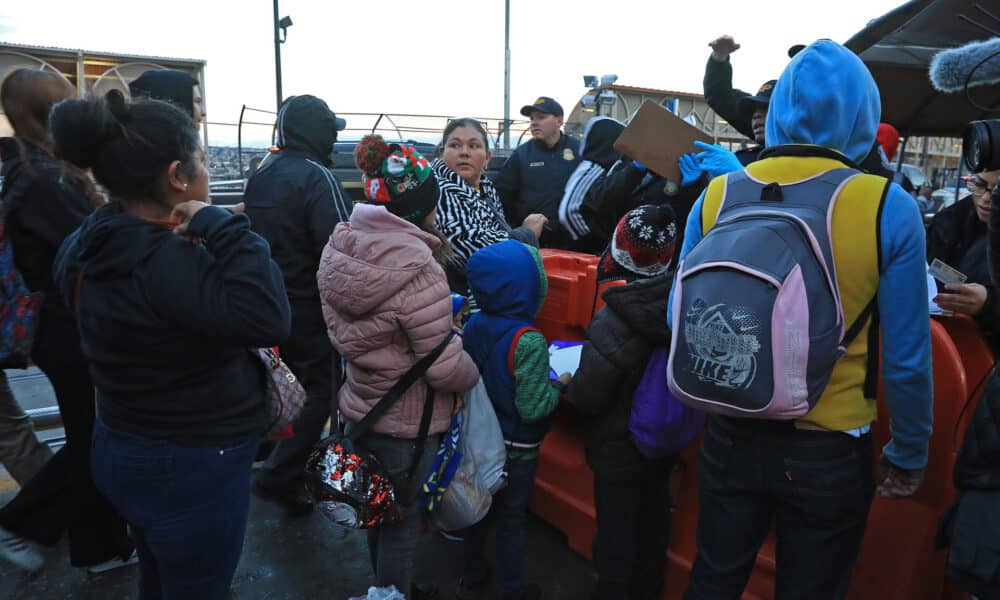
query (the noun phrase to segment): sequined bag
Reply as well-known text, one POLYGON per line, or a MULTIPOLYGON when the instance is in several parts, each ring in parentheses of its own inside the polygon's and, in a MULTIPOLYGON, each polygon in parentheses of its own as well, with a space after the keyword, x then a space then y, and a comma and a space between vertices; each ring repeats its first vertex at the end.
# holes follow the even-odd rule
POLYGON ((250 351, 263 363, 267 378, 266 404, 268 420, 266 435, 271 439, 285 438, 292 436, 291 426, 301 413, 306 399, 306 392, 296 376, 272 348, 257 348, 250 351))
MULTIPOLYGON (((441 354, 451 339, 450 333, 437 347, 414 364, 361 421, 349 428, 346 433, 338 433, 321 440, 313 450, 306 463, 306 484, 315 501, 317 510, 336 524, 349 528, 366 529, 382 524, 396 522, 401 519, 396 511, 397 493, 390 478, 376 456, 358 442, 415 381, 424 375, 441 354)), ((429 386, 420 423, 415 452, 407 477, 412 482, 428 433, 433 405, 434 391, 429 386)), ((410 485, 416 491, 420 486, 410 485)))

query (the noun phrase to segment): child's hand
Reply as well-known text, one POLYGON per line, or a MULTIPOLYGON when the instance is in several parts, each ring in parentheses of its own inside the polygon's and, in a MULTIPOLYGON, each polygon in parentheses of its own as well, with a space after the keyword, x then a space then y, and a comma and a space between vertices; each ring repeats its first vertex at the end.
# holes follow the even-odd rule
POLYGON ((569 384, 572 378, 572 374, 568 372, 564 372, 558 377, 558 381, 565 386, 569 384))

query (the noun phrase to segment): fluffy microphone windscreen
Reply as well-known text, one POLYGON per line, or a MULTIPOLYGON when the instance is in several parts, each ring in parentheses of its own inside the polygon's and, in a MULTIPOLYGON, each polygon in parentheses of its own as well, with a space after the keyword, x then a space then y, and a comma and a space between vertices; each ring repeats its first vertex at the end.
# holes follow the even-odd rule
POLYGON ((986 85, 1000 82, 1000 37, 985 41, 971 43, 961 47, 940 52, 932 59, 929 73, 932 84, 938 90, 944 92, 955 92, 963 90, 967 82, 969 86, 986 85))

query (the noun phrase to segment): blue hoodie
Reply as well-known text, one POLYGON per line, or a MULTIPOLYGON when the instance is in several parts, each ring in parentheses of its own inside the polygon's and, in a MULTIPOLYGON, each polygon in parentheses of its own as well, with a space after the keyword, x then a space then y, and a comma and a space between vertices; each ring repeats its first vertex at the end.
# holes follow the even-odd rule
POLYGON ((549 364, 546 340, 539 331, 527 331, 515 341, 515 336, 526 328, 534 328, 534 319, 544 300, 547 290, 547 281, 537 250, 514 240, 508 240, 477 251, 467 262, 468 281, 480 311, 473 315, 464 331, 464 347, 478 366, 500 422, 506 440, 523 449, 532 447, 540 443, 549 426, 549 418, 558 403, 558 391, 549 384, 549 364))
MULTIPOLYGON (((912 198, 897 184, 892 184, 883 204, 880 223, 881 273, 878 289, 879 306, 892 308, 880 311, 883 344, 881 377, 886 400, 891 414, 891 439, 884 449, 885 456, 895 465, 907 469, 922 468, 927 464, 928 442, 933 424, 933 395, 928 308, 926 298, 925 236, 922 218, 912 198)), ((800 52, 785 68, 773 92, 766 123, 766 144, 768 148, 786 144, 807 144, 823 146, 836 151, 859 163, 873 146, 880 117, 880 97, 875 83, 866 67, 854 53, 831 40, 819 40, 800 52)), ((702 217, 703 193, 692 209, 687 222, 681 260, 703 238, 702 217)))

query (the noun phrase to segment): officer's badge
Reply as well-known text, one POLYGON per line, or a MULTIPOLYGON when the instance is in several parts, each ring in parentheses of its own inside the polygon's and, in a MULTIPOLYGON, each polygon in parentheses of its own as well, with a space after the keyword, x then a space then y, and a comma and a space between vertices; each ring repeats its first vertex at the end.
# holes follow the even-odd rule
POLYGON ((571 161, 575 159, 575 156, 571 148, 565 148, 563 151, 563 159, 567 161, 571 161))

